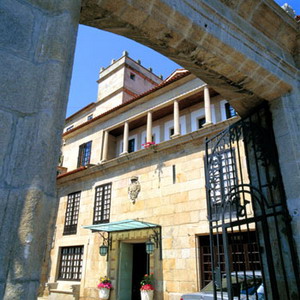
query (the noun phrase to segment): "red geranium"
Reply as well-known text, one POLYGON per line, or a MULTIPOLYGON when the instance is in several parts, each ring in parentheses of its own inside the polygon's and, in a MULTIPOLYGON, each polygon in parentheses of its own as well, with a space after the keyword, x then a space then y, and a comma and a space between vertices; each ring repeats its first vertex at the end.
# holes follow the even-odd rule
POLYGON ((150 273, 150 275, 146 274, 144 276, 141 282, 141 286, 140 290, 154 290, 153 281, 154 281, 153 274, 154 273, 150 273))

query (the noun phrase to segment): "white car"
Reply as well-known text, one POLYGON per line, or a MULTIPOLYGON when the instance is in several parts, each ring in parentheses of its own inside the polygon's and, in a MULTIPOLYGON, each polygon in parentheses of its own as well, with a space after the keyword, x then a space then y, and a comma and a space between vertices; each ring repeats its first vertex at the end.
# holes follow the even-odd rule
MULTIPOLYGON (((259 271, 247 271, 245 272, 235 272, 231 273, 231 279, 233 290, 233 299, 264 300, 264 291, 261 272, 259 271)), ((181 295, 181 300, 214 300, 213 285, 212 281, 199 292, 181 295)), ((221 287, 217 289, 217 300, 228 300, 227 287, 227 279, 223 275, 221 287)))

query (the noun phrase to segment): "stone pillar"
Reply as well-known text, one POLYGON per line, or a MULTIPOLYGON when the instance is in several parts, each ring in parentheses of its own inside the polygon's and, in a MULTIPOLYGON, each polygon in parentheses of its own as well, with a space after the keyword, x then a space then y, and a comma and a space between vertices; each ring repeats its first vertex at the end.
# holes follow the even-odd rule
POLYGON ((147 115, 147 133, 146 142, 149 143, 147 142, 152 142, 152 112, 148 112, 147 115))
POLYGON ((180 135, 180 126, 179 109, 179 103, 176 99, 174 102, 174 133, 172 137, 172 138, 176 137, 180 135))
MULTIPOLYGON (((291 219, 291 224, 293 235, 294 243, 296 247, 296 251, 298 256, 298 265, 300 261, 300 184, 299 186, 300 178, 300 122, 299 124, 300 108, 299 98, 300 92, 300 85, 298 85, 298 89, 294 87, 294 91, 280 98, 270 102, 270 107, 272 115, 274 132, 279 158, 280 167, 287 200, 287 205, 291 219)), ((300 269, 299 264, 298 267, 300 269)))
POLYGON ((204 89, 204 98, 205 116, 205 124, 202 126, 208 126, 212 124, 211 110, 210 97, 209 90, 208 86, 205 86, 204 89))
MULTIPOLYGON (((0 80, 0 162, 0 241, 0 299, 36 299, 40 278, 41 267, 46 248, 48 231, 53 229, 58 202, 56 195, 56 166, 58 162, 72 68, 80 11, 81 0, 47 1, 22 0, 24 1, 0 1, 1 16, 0 23, 1 33, 0 66, 1 71, 0 80)), ((48 236, 52 237, 53 231, 48 236)))
POLYGON ((102 161, 106 161, 108 158, 108 135, 109 135, 108 131, 105 130, 103 136, 104 134, 103 141, 103 152, 102 161))
POLYGON ((124 125, 123 143, 123 153, 122 151, 121 155, 129 153, 128 152, 128 146, 129 130, 129 123, 127 122, 125 122, 124 125))

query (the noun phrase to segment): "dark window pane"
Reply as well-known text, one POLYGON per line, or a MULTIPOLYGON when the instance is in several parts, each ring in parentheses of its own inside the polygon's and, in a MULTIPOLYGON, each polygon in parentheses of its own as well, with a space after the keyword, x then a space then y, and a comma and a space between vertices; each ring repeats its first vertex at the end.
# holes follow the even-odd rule
POLYGON ((226 118, 228 119, 237 115, 237 114, 234 108, 228 103, 225 104, 226 118))
POLYGON ((169 137, 170 137, 174 135, 174 128, 170 128, 169 133, 169 137))
POLYGON ((110 214, 111 198, 111 188, 112 186, 110 182, 109 184, 107 184, 96 187, 95 191, 95 195, 94 212, 93 224, 104 223, 110 222, 109 221, 110 214))
POLYGON ((128 153, 134 152, 135 150, 135 139, 130 139, 128 142, 128 153))
POLYGON ((80 281, 81 277, 82 265, 83 250, 83 246, 75 246, 73 247, 65 247, 61 248, 60 257, 60 262, 59 269, 58 280, 71 280, 80 281))
POLYGON ((205 123, 205 118, 202 118, 198 119, 198 129, 202 128, 205 123))
POLYGON ((65 222, 63 235, 77 234, 77 227, 79 212, 80 200, 81 192, 76 192, 68 195, 67 208, 66 207, 65 222))
POLYGON ((130 74, 130 78, 131 80, 135 80, 135 74, 131 73, 130 74))

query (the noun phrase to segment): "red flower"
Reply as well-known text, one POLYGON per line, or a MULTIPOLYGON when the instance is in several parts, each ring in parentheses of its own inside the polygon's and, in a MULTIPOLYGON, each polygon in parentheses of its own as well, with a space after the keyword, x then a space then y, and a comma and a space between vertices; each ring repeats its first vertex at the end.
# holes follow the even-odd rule
POLYGON ((150 284, 146 284, 140 287, 142 288, 139 290, 154 290, 154 287, 150 284))

